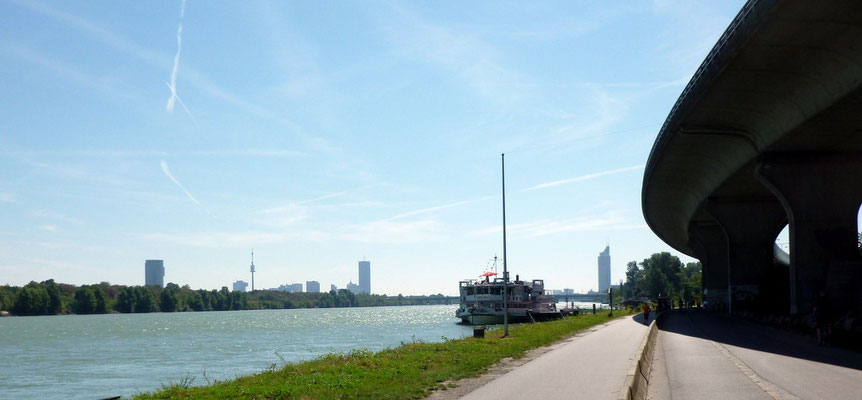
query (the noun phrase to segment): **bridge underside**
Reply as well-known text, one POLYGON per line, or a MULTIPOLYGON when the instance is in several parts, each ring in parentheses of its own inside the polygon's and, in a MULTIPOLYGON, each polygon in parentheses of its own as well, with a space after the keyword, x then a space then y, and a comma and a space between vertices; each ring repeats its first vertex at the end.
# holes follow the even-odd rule
POLYGON ((752 1, 746 4, 694 76, 672 110, 655 143, 644 176, 642 200, 645 219, 658 236, 678 250, 701 260, 704 266, 703 282, 708 305, 732 310, 757 308, 769 312, 810 312, 819 293, 824 293, 835 311, 862 307, 862 261, 857 244, 857 217, 862 199, 862 3, 854 1, 802 2, 752 1), (786 224, 790 227, 790 265, 776 259, 775 238, 786 224))

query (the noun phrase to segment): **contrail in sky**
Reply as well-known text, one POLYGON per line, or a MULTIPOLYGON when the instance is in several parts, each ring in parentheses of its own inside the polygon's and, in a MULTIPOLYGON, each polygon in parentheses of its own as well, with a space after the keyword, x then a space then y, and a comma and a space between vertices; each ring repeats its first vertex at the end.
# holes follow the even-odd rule
POLYGON ((160 160, 161 167, 166 176, 182 190, 187 196, 191 200, 200 206, 200 203, 171 173, 165 160, 160 160))
POLYGON ((563 184, 587 180, 597 178, 603 176, 615 174, 645 168, 644 164, 621 168, 605 171, 595 173, 572 178, 544 183, 536 186, 524 189, 521 191, 527 191, 546 188, 563 184))
POLYGON ((177 51, 174 58, 170 81, 168 84, 171 94, 166 105, 166 110, 172 113, 176 102, 179 102, 188 115, 197 123, 197 121, 188 109, 180 99, 177 93, 177 87, 176 83, 182 46, 182 32, 183 28, 182 21, 184 17, 184 13, 186 4, 186 0, 182 0, 180 14, 180 21, 177 32, 177 42, 178 44, 177 51))

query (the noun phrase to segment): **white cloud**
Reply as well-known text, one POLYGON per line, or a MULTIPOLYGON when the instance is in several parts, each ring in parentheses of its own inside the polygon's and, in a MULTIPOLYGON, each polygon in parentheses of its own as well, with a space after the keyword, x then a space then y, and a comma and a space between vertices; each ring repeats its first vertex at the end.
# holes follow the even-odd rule
POLYGON ((123 87, 123 83, 113 78, 86 73, 75 67, 51 57, 35 49, 6 43, 2 43, 0 47, 6 54, 50 71, 62 80, 75 84, 106 93, 114 97, 125 99, 127 100, 135 98, 128 87, 123 87))
POLYGON ((13 203, 17 201, 17 199, 16 195, 12 193, 0 192, 0 202, 13 203))
POLYGON ((464 82, 486 100, 503 105, 511 104, 524 97, 526 89, 533 86, 530 77, 503 65, 498 51, 490 44, 480 39, 478 35, 465 29, 457 30, 451 27, 433 24, 411 10, 401 7, 395 10, 396 17, 386 19, 389 24, 388 33, 391 41, 395 46, 397 53, 408 59, 421 61, 437 67, 464 82))
POLYGON ((117 157, 121 158, 144 157, 265 157, 306 157, 306 153, 296 150, 272 148, 249 148, 245 149, 221 149, 176 151, 170 152, 154 150, 134 150, 100 149, 65 150, 64 151, 42 150, 14 151, 0 152, 0 156, 29 157, 117 157))
POLYGON ((199 232, 197 233, 162 233, 146 234, 142 237, 147 240, 166 243, 171 245, 203 247, 208 248, 247 248, 256 245, 278 243, 282 243, 291 240, 295 240, 300 238, 299 234, 289 233, 251 232, 238 233, 234 232, 199 232))
POLYGON ((65 215, 64 214, 48 210, 43 210, 33 210, 28 213, 32 216, 42 218, 56 219, 69 222, 78 223, 82 222, 79 219, 65 215))
POLYGON ((58 229, 57 226, 53 225, 42 225, 37 227, 40 229, 48 232, 55 233, 59 230, 58 229))
MULTIPOLYGON (((647 229, 646 224, 629 222, 623 217, 624 213, 621 209, 607 212, 601 216, 591 216, 560 219, 545 219, 524 223, 507 225, 507 233, 511 236, 515 236, 529 238, 576 231, 618 230, 647 229)), ((474 236, 498 234, 503 230, 501 226, 493 226, 469 233, 474 236)))
POLYGON ((638 165, 620 168, 575 177, 556 181, 548 182, 524 189, 521 191, 528 191, 546 188, 560 185, 570 183, 587 180, 598 178, 604 176, 616 174, 630 171, 639 170, 646 167, 642 164, 638 165))
POLYGON ((279 227, 287 227, 292 226, 308 217, 309 207, 296 203, 291 203, 282 206, 266 209, 259 212, 260 216, 255 219, 258 223, 279 227))
POLYGON ((443 227, 438 221, 427 219, 418 221, 400 222, 388 220, 377 221, 365 224, 349 226, 338 236, 345 240, 366 243, 378 243, 393 244, 416 243, 440 240, 446 237, 443 233, 443 227))
POLYGON ((167 164, 165 160, 160 160, 160 164, 162 169, 166 176, 182 190, 190 200, 199 205, 200 203, 179 181, 174 177, 169 169, 167 164))
POLYGON ((74 165, 39 162, 28 162, 30 165, 54 175, 66 178, 103 183, 114 186, 120 186, 132 184, 129 180, 111 174, 107 174, 100 171, 94 171, 74 165))
POLYGON ((493 196, 487 196, 477 199, 465 200, 428 208, 424 208, 402 213, 396 215, 385 220, 391 220, 429 213, 440 210, 456 207, 463 205, 477 202, 487 200, 493 198, 493 196))
POLYGON ((177 50, 173 60, 173 67, 171 73, 170 82, 168 83, 168 87, 171 93, 166 105, 166 109, 169 113, 173 111, 175 103, 178 102, 195 123, 197 123, 196 119, 179 97, 177 90, 177 78, 181 52, 182 48, 182 38, 183 26, 182 22, 184 15, 186 4, 186 0, 182 0, 180 14, 180 20, 177 31, 177 50))
MULTIPOLYGON (((170 58, 161 53, 149 50, 120 35, 83 18, 53 8, 47 5, 36 2, 14 0, 14 4, 31 11, 53 19, 84 33, 102 43, 157 68, 168 68, 171 64, 170 58)), ((319 151, 331 154, 339 151, 328 140, 308 133, 300 125, 280 114, 272 111, 234 94, 216 85, 203 74, 190 65, 186 63, 184 69, 184 81, 214 98, 225 101, 253 115, 272 120, 290 129, 292 133, 301 139, 310 147, 319 151)))

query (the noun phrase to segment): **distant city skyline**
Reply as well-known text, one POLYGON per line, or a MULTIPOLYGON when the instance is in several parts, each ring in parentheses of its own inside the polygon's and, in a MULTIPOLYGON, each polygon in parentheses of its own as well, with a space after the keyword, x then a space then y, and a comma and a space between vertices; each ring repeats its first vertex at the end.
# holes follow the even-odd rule
POLYGON ((168 264, 166 282, 213 290, 242 279, 257 289, 313 280, 341 285, 362 283, 354 268, 364 254, 373 261, 373 294, 458 294, 458 280, 479 277, 489 257, 502 254, 499 154, 506 152, 508 265, 511 275, 544 280, 548 287, 596 290, 595 252, 608 238, 615 244, 610 281, 623 280, 626 263, 664 250, 692 262, 662 242, 646 225, 641 212, 640 191, 644 168, 654 138, 684 87, 744 1, 499 3, 236 2, 185 2, 180 41, 177 17, 183 2, 67 2, 56 0, 0 1, 0 64, 5 103, 0 109, 0 284, 20 285, 49 279, 79 285, 104 281, 125 285, 141 284, 141 261, 157 256, 168 264), (252 280, 249 258, 252 247, 257 268, 252 280))
MULTIPOLYGON (((360 260, 358 266, 358 279, 359 284, 353 284, 352 277, 348 276, 348 283, 344 284, 346 289, 350 290, 356 293, 366 293, 371 294, 370 271, 370 261, 366 260, 360 260)), ((301 283, 285 283, 275 287, 265 288, 261 290, 275 290, 293 292, 320 292, 320 282, 316 280, 310 280, 305 282, 305 286, 301 283)), ((256 268, 253 261, 254 254, 252 251, 252 261, 250 270, 254 272, 256 268)), ((337 291, 338 286, 334 283, 330 285, 331 289, 337 291)), ((234 288, 240 282, 248 284, 241 280, 234 282, 234 288)))

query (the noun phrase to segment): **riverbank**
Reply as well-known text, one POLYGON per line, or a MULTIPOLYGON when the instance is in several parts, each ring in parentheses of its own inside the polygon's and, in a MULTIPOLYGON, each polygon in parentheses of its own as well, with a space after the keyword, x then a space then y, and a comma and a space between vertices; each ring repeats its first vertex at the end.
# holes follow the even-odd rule
MULTIPOLYGON (((509 358, 520 358, 529 350, 548 345, 613 318, 604 313, 595 315, 587 314, 546 323, 513 325, 508 338, 503 338, 501 329, 490 330, 484 339, 469 338, 450 340, 439 343, 406 343, 399 347, 376 352, 357 350, 343 354, 329 354, 311 361, 286 365, 257 374, 199 387, 189 387, 196 382, 183 382, 168 386, 157 392, 141 394, 136 399, 166 399, 185 398, 208 399, 285 399, 298 398, 307 399, 328 398, 409 399, 425 397, 434 391, 457 385, 458 380, 479 375, 502 360, 509 358)), ((614 316, 631 315, 619 310, 614 316)))

